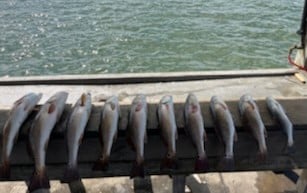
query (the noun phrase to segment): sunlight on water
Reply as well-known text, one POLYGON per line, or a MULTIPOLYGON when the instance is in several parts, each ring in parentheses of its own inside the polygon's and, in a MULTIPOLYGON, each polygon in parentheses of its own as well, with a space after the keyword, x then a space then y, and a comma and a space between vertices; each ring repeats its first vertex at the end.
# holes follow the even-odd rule
POLYGON ((133 72, 187 71, 241 69, 272 68, 284 67, 288 66, 286 58, 289 47, 298 42, 299 38, 295 33, 300 24, 300 19, 303 7, 303 1, 268 0, 251 1, 235 0, 231 1, 213 0, 203 1, 199 0, 189 1, 147 1, 135 0, 121 1, 115 0, 99 1, 95 0, 47 1, 32 0, 28 1, 0 1, 0 76, 8 75, 15 76, 57 74, 87 74, 133 72))

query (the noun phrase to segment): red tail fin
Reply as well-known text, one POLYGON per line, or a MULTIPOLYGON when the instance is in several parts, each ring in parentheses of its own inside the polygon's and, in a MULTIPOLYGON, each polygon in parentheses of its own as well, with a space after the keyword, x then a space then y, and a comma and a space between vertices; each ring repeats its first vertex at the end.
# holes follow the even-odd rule
POLYGON ((161 166, 160 164, 160 168, 161 170, 166 168, 167 169, 178 169, 178 165, 177 160, 175 156, 174 157, 170 157, 166 156, 162 161, 161 166))
POLYGON ((287 155, 291 155, 295 153, 296 150, 294 144, 290 145, 287 145, 285 148, 285 152, 287 155))
POLYGON ((95 170, 101 170, 106 171, 108 169, 109 165, 109 159, 108 157, 104 157, 99 159, 98 159, 94 165, 92 169, 95 170))
POLYGON ((267 150, 263 150, 265 151, 260 151, 258 152, 258 156, 257 157, 258 161, 263 162, 265 162, 267 158, 267 150))
POLYGON ((39 172, 34 172, 30 180, 30 185, 29 183, 28 189, 30 193, 38 189, 49 189, 50 187, 49 179, 46 173, 45 169, 44 169, 39 172))
POLYGON ((142 162, 140 163, 134 162, 131 170, 130 178, 139 177, 140 177, 144 178, 145 174, 144 169, 144 163, 142 162))
POLYGON ((61 182, 64 183, 68 183, 74 181, 80 180, 80 176, 78 170, 78 168, 76 167, 67 167, 64 174, 63 179, 61 179, 61 182))
POLYGON ((208 161, 206 157, 202 158, 197 158, 195 162, 195 171, 207 171, 209 167, 209 165, 208 161))
POLYGON ((10 177, 10 163, 7 161, 5 161, 0 168, 0 178, 3 179, 9 179, 10 177))

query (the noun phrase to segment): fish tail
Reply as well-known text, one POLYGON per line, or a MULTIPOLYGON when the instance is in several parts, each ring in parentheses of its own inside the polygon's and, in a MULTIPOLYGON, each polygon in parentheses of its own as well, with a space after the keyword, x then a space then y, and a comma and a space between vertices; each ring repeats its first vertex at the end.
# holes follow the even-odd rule
POLYGON ((197 158, 195 162, 195 171, 207 171, 209 167, 209 165, 207 157, 203 157, 205 158, 197 158))
POLYGON ((285 153, 290 155, 295 153, 296 149, 294 144, 289 145, 288 143, 287 146, 285 148, 285 153))
POLYGON ((94 165, 93 168, 93 170, 101 170, 106 171, 108 169, 109 165, 109 159, 106 155, 105 157, 103 157, 97 160, 94 165))
POLYGON ((9 179, 10 177, 10 162, 8 161, 4 161, 2 165, 0 167, 0 178, 3 179, 9 179))
POLYGON ((143 161, 139 163, 137 161, 135 162, 134 162, 131 170, 130 177, 131 178, 138 177, 142 177, 143 179, 145 175, 144 168, 144 163, 143 161))
POLYGON ((258 153, 258 160, 262 162, 264 162, 267 158, 267 150, 265 149, 260 149, 260 151, 258 153))
POLYGON ((40 172, 34 171, 34 172, 31 177, 30 182, 28 188, 29 192, 32 192, 38 189, 49 189, 50 187, 49 179, 46 172, 45 168, 39 171, 40 172))
POLYGON ((69 182, 80 180, 80 177, 79 172, 77 167, 67 167, 64 174, 63 179, 61 179, 61 182, 64 183, 71 183, 69 182))
POLYGON ((233 156, 231 157, 225 157, 220 161, 219 166, 220 169, 228 171, 231 171, 235 169, 235 162, 233 156))
POLYGON ((178 169, 178 165, 177 160, 175 156, 170 157, 166 156, 162 161, 160 167, 160 169, 166 169, 164 168, 171 169, 178 169))

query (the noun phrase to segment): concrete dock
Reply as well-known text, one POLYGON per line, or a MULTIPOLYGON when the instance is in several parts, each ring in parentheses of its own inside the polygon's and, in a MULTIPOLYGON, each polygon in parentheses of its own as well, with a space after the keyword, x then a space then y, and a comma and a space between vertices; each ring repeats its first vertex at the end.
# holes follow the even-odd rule
MULTIPOLYGON (((307 98, 307 86, 299 80, 292 74, 274 76, 274 70, 269 70, 262 70, 264 75, 268 71, 271 73, 264 76, 239 77, 234 77, 210 79, 188 81, 169 81, 153 83, 124 84, 85 85, 87 84, 69 85, 61 85, 57 84, 51 85, 1 85, 0 88, 2 92, 0 99, 0 105, 1 109, 7 109, 11 108, 12 103, 23 95, 29 92, 43 92, 43 97, 40 103, 44 103, 48 98, 56 92, 64 90, 69 92, 68 103, 73 104, 82 92, 91 92, 95 103, 99 103, 114 94, 119 96, 121 105, 130 104, 135 95, 139 93, 147 94, 149 103, 156 103, 160 100, 162 96, 168 94, 173 95, 175 102, 184 102, 188 93, 192 92, 196 94, 200 101, 209 101, 213 95, 218 95, 222 96, 224 100, 238 100, 240 96, 246 93, 250 94, 257 100, 262 100, 268 96, 272 96, 278 99, 303 99, 307 98)), ((242 192, 257 192, 261 193, 284 192, 295 192, 296 185, 282 175, 276 175, 271 172, 241 172, 239 173, 211 173, 199 175, 203 183, 207 184, 208 192, 214 193, 223 192, 227 193, 242 192)), ((133 187, 133 181, 125 177, 111 178, 87 179, 83 180, 87 192, 113 192, 117 193, 134 192, 133 187)), ((168 176, 151 176, 153 186, 153 192, 172 192, 171 181, 168 176)), ((24 182, 0 182, 0 192, 26 192, 27 188, 24 182)), ((59 181, 52 181, 50 192, 69 192, 68 186, 60 184, 59 181)), ((288 72, 290 69, 279 69, 275 72, 288 72)), ((190 192, 187 188, 185 192, 190 192)), ((252 69, 249 73, 253 73, 252 69)), ((135 73, 134 76, 139 76, 135 73)), ((304 78, 307 75, 303 74, 304 78)))

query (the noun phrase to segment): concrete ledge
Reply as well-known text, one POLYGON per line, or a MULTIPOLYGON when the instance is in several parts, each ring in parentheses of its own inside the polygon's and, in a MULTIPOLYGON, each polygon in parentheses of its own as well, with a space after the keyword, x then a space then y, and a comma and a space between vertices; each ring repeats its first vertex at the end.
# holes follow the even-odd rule
POLYGON ((258 77, 277 76, 283 76, 292 75, 298 71, 293 68, 283 68, 281 69, 267 69, 247 70, 225 71, 214 71, 192 72, 178 72, 156 73, 134 73, 112 74, 88 75, 67 75, 45 76, 17 77, 4 77, 0 78, 0 85, 80 85, 78 84, 87 85, 95 85, 118 84, 125 84, 148 83, 180 81, 205 80, 219 79, 242 78, 258 77))

